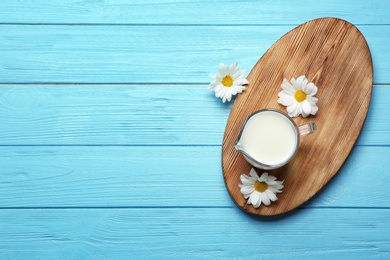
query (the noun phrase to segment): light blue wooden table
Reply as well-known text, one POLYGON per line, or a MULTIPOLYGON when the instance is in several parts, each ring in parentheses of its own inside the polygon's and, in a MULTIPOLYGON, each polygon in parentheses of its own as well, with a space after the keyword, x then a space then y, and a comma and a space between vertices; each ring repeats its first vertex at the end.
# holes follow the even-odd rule
POLYGON ((118 0, 28 1, 1 0, 0 8, 0 259, 198 259, 202 258, 283 259, 390 259, 390 171, 388 167, 390 158, 390 1, 311 1, 307 0, 273 1, 118 0), (363 130, 347 161, 332 181, 312 200, 288 214, 269 218, 256 218, 239 210, 228 195, 223 182, 221 164, 221 146, 224 129, 232 104, 223 104, 204 88, 210 83, 209 73, 216 73, 219 62, 230 63, 236 60, 242 68, 250 70, 266 50, 285 33, 302 23, 315 18, 328 16, 342 18, 356 25, 366 38, 372 53, 374 68, 374 84, 371 104, 363 130))

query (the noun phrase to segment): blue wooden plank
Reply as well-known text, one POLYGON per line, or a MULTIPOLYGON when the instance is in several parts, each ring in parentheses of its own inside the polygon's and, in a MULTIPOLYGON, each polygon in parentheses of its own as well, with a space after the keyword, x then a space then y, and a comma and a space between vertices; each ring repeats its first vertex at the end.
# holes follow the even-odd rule
POLYGON ((390 257, 390 228, 387 184, 390 177, 386 166, 390 147, 390 87, 378 85, 390 83, 389 38, 389 3, 385 0, 372 2, 360 0, 313 2, 308 0, 274 1, 209 1, 204 3, 194 0, 78 1, 19 1, 5 0, 0 2, 0 84, 0 155, 0 259, 7 259, 144 259, 169 258, 188 259, 243 258, 374 259, 390 257), (368 40, 373 56, 376 87, 367 119, 357 145, 339 173, 315 198, 290 214, 274 218, 252 218, 235 207, 224 187, 220 164, 222 134, 232 104, 222 104, 203 88, 209 81, 208 74, 217 70, 218 63, 237 60, 242 67, 249 70, 272 43, 296 25, 319 16, 336 16, 357 24, 368 40), (67 85, 37 85, 40 83, 74 83, 67 85), (5 83, 26 83, 27 86, 10 86, 5 83), (171 84, 155 86, 144 83, 171 84))
MULTIPOLYGON (((220 62, 231 63, 236 59, 242 68, 250 70, 267 49, 277 40, 294 27, 293 25, 277 26, 58 26, 0 25, 0 83, 163 83, 183 83, 187 84, 198 83, 206 84, 210 82, 209 73, 216 73, 220 62)), ((384 25, 378 25, 372 26, 362 25, 358 27, 365 36, 371 49, 374 63, 374 83, 379 84, 390 83, 390 44, 390 38, 382 35, 390 35, 390 26, 384 25)))
POLYGON ((225 24, 299 24, 318 17, 337 17, 348 20, 354 23, 367 24, 390 23, 388 12, 389 4, 386 0, 367 1, 363 0, 349 0, 345 1, 329 0, 325 1, 295 0, 286 1, 282 0, 266 1, 226 1, 218 0, 203 2, 192 0, 179 0, 159 1, 151 0, 123 1, 119 0, 103 1, 83 1, 73 0, 69 1, 53 0, 49 3, 43 0, 25 1, 21 4, 12 0, 1 0, 0 5, 0 23, 45 23, 78 24, 82 23, 93 24, 225 24))
MULTIPOLYGON (((216 98, 202 86, 175 85, 171 86, 110 86, 93 85, 64 87, 50 86, 0 86, 0 145, 221 145, 225 126, 232 104, 222 104, 221 100, 216 98)), ((357 145, 390 145, 390 87, 375 86, 368 115, 357 145)), ((325 112, 325 107, 320 109, 325 112)))
MULTIPOLYGON (((235 207, 227 192, 223 181, 221 167, 221 147, 199 146, 195 147, 187 146, 150 146, 108 147, 104 146, 82 147, 56 147, 50 146, 44 147, 13 146, 0 148, 0 208, 36 207, 203 207, 235 207)), ((390 207, 390 202, 387 198, 388 188, 385 184, 390 182, 387 165, 390 147, 357 146, 353 150, 349 157, 337 175, 306 207, 310 208, 325 207, 390 207)))
POLYGON ((86 259, 233 259, 388 259, 390 255, 389 234, 390 230, 389 209, 374 209, 370 210, 354 209, 318 209, 302 210, 284 218, 255 219, 236 209, 211 208, 201 209, 157 209, 70 209, 58 210, 0 210, 0 258, 5 259, 86 259))

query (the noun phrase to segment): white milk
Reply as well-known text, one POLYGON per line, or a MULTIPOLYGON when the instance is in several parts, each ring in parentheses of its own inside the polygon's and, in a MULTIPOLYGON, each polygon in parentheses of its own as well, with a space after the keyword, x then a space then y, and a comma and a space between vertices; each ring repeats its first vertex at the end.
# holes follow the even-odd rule
POLYGON ((277 112, 271 111, 263 111, 252 116, 247 122, 241 136, 240 141, 243 150, 257 161, 269 165, 274 165, 286 162, 294 153, 298 144, 297 134, 291 121, 283 115, 277 112))

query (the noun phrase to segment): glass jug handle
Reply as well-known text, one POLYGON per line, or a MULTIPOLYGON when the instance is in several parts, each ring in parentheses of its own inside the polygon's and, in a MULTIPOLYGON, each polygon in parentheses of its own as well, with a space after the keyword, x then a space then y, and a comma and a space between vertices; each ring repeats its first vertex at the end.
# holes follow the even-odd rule
POLYGON ((299 132, 301 136, 304 136, 312 133, 316 131, 317 129, 317 127, 315 123, 313 122, 309 122, 309 123, 299 126, 298 127, 299 132))

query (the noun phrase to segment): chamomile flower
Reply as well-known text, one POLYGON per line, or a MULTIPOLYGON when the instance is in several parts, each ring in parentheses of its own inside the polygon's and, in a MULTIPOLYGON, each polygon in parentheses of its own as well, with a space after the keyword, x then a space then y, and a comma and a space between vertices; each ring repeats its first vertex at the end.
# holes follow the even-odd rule
POLYGON ((230 102, 233 96, 244 91, 246 87, 244 85, 248 83, 247 78, 246 80, 245 75, 247 74, 246 70, 241 70, 236 61, 231 65, 226 65, 222 63, 219 66, 219 75, 215 75, 211 74, 210 77, 214 80, 208 85, 207 89, 210 91, 215 91, 215 96, 222 99, 223 103, 227 101, 230 102))
POLYGON ((284 188, 283 181, 276 181, 277 178, 265 172, 259 177, 254 168, 250 169, 250 176, 243 174, 240 177, 242 184, 239 184, 240 190, 243 195, 245 199, 248 199, 247 204, 252 204, 254 208, 258 208, 262 204, 269 206, 271 203, 271 201, 277 201, 276 193, 281 193, 283 188, 284 188))
POLYGON ((287 107, 287 111, 290 117, 295 117, 301 115, 304 117, 311 115, 315 115, 318 110, 317 104, 318 98, 314 97, 318 90, 316 85, 310 81, 310 84, 305 76, 301 76, 296 79, 294 78, 291 79, 291 84, 286 78, 281 85, 282 91, 278 95, 278 103, 279 103, 287 107))

